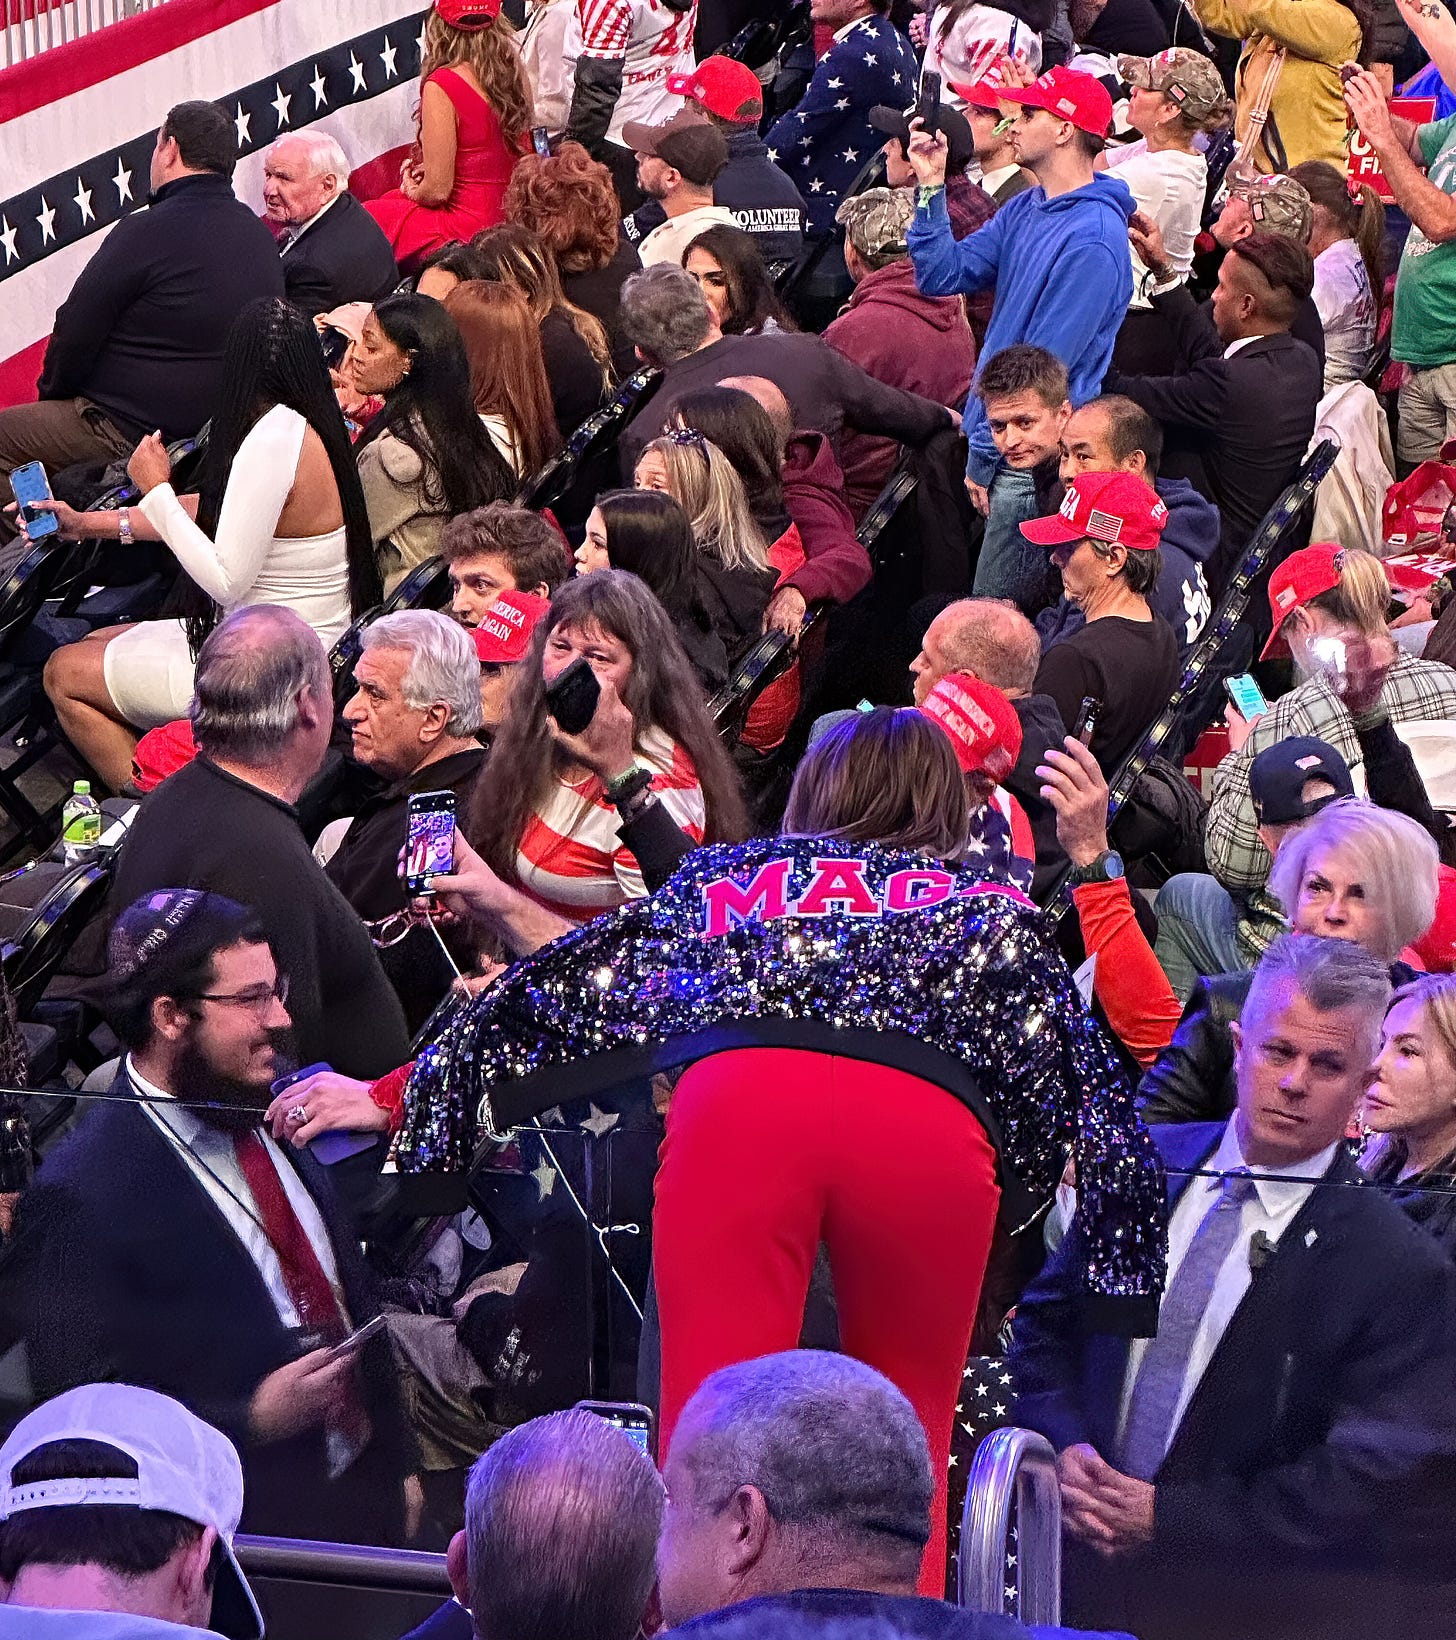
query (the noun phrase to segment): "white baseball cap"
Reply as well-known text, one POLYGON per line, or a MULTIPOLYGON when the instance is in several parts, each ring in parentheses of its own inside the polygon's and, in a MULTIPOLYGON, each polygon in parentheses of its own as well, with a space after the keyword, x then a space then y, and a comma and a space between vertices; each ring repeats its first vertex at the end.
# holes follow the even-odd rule
POLYGON ((235 1556, 233 1542, 243 1508, 243 1474, 238 1454, 229 1439, 170 1397, 138 1386, 99 1382, 67 1391, 36 1408, 18 1423, 0 1449, 0 1521, 34 1509, 68 1506, 125 1506, 170 1513, 217 1531, 223 1551, 214 1590, 212 1628, 233 1640, 262 1640, 264 1620, 235 1556), (11 1481, 15 1468, 39 1448, 58 1441, 94 1441, 117 1449, 137 1464, 136 1478, 61 1477, 19 1486, 11 1481))

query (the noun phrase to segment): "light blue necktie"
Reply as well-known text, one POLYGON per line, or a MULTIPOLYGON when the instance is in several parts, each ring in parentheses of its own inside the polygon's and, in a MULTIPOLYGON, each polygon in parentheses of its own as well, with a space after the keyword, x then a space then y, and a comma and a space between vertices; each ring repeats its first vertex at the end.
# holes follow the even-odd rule
POLYGON ((1219 1195, 1202 1220, 1167 1291, 1160 1310, 1157 1333, 1144 1352, 1131 1397, 1122 1439, 1120 1469, 1136 1479, 1152 1480, 1168 1448, 1194 1342, 1213 1293, 1217 1278, 1238 1236, 1244 1204, 1255 1194, 1254 1180, 1246 1168, 1227 1174, 1219 1195))

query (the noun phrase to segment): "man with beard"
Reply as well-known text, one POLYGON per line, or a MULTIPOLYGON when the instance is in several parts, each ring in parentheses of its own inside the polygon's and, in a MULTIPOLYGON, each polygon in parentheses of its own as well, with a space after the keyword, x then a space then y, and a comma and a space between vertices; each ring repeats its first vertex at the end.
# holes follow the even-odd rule
POLYGON ((339 1216, 325 1171, 311 1154, 275 1144, 260 1121, 278 1075, 275 1038, 288 1029, 287 992, 258 919, 235 901, 201 890, 160 889, 133 903, 113 925, 100 1000, 126 1052, 111 1089, 49 1158, 18 1210, 14 1246, 0 1282, 0 1306, 12 1332, 25 1336, 33 1388, 42 1399, 87 1382, 122 1381, 172 1394, 227 1435, 242 1454, 247 1484, 246 1530, 356 1541, 393 1542, 402 1516, 402 1429, 384 1337, 334 1357, 330 1352, 376 1312, 356 1238, 339 1216))

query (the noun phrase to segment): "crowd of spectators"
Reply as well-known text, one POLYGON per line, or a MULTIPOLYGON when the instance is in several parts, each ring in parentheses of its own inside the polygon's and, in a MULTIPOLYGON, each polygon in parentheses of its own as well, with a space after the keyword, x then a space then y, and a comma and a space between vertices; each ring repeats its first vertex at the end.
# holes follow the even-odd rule
POLYGON ((98 853, 107 891, 33 1017, 0 1008, 0 1071, 21 1084, 35 1027, 79 1018, 63 1072, 0 1091, 0 1324, 32 1406, 0 1449, 0 1635, 261 1640, 262 1620, 231 1546, 237 1530, 445 1550, 454 1595, 419 1640, 632 1640, 637 1633, 934 1640, 1030 1632, 949 1604, 969 1436, 1019 1423, 1055 1448, 1068 1620, 1141 1640, 1323 1640, 1448 1631, 1456 1460, 1456 675, 1438 622, 1456 521, 1412 541, 1355 527, 1312 539, 1308 505, 1261 531, 1328 431, 1370 430, 1379 503, 1400 476, 1456 503, 1456 117, 1409 126, 1388 103, 1426 57, 1456 92, 1456 19, 1423 0, 1004 0, 810 0, 801 41, 768 66, 695 53, 692 0, 434 0, 398 186, 361 199, 338 141, 310 125, 266 152, 261 222, 233 193, 233 118, 207 101, 159 110, 149 202, 106 236, 57 312, 34 402, 0 408, 0 553, 77 552, 121 620, 43 613, 24 637, 37 703, 124 824, 98 853), (451 810, 451 851, 420 873, 413 825, 451 810), (54 498, 17 508, 9 475, 38 460, 54 498), (1382 188, 1347 168, 1348 131, 1380 161, 1382 188))

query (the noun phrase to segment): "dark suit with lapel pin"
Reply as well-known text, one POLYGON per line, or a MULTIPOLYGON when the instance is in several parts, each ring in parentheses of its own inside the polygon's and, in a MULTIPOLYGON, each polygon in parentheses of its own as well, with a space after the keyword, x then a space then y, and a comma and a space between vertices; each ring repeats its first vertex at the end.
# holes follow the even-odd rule
MULTIPOLYGON (((36 1401, 91 1381, 125 1381, 171 1394, 230 1437, 242 1455, 246 1490, 243 1530, 358 1542, 397 1542, 402 1523, 404 1432, 388 1340, 375 1338, 359 1352, 360 1387, 374 1433, 363 1453, 335 1480, 329 1479, 323 1430, 261 1446, 249 1435, 249 1402, 261 1379, 302 1353, 244 1245, 187 1163, 141 1107, 123 1067, 110 1091, 117 1101, 96 1104, 42 1166, 18 1210, 16 1228, 0 1262, 0 1309, 9 1335, 23 1334, 36 1401)), ((378 1308, 355 1235, 341 1219, 325 1170, 309 1154, 283 1147, 324 1217, 351 1321, 361 1326, 378 1308)))
MULTIPOLYGON (((1068 1542, 1069 1619, 1094 1627, 1125 1627, 1145 1640, 1327 1640, 1348 1636, 1451 1634, 1456 1561, 1451 1518, 1456 1393, 1456 1280, 1440 1249, 1363 1178, 1341 1151, 1253 1276, 1187 1406, 1156 1476, 1153 1542, 1132 1556, 1104 1562, 1068 1542)), ((1017 1310, 1012 1355, 1018 1422, 1047 1436, 1058 1451, 1085 1441, 1116 1467, 1118 1424, 1129 1353, 1128 1341, 1086 1331, 1073 1281, 1078 1237, 1076 1225, 1017 1310)), ((1222 1125, 1192 1124, 1151 1129, 1169 1169, 1172 1207, 1189 1183, 1177 1170, 1202 1167, 1222 1138, 1222 1125)))

